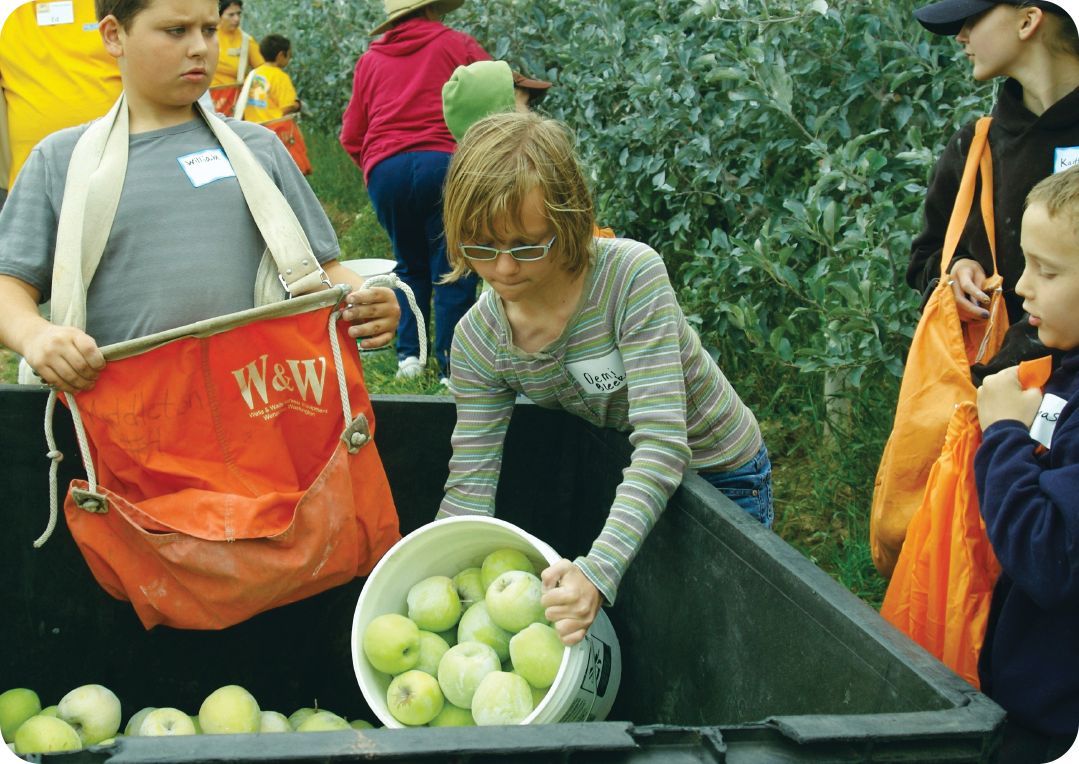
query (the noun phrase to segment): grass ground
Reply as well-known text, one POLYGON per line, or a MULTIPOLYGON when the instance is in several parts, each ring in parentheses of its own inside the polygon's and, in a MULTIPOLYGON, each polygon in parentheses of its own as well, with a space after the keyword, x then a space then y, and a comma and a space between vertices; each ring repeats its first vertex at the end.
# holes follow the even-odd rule
MULTIPOLYGON (((823 423, 806 414, 768 416, 772 405, 752 389, 740 392, 760 418, 773 463, 777 533, 866 602, 878 608, 887 585, 872 566, 868 544, 868 517, 873 471, 880 454, 879 445, 824 428, 823 423)), ((310 131, 306 136, 314 171, 310 182, 339 235, 343 259, 393 257, 389 241, 376 220, 365 193, 362 176, 338 144, 336 137, 310 131)), ((444 394, 433 360, 424 375, 410 380, 396 380, 396 357, 392 348, 364 353, 365 376, 369 392, 384 394, 444 394)), ((0 382, 15 382, 17 360, 12 352, 0 347, 0 382)))

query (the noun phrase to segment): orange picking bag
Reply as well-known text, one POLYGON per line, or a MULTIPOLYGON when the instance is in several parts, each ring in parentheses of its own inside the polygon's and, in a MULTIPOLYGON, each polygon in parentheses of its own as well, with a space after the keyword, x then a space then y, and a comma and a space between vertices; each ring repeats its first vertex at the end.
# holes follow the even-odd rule
MULTIPOLYGON (((374 421, 356 344, 340 321, 340 303, 353 289, 347 285, 331 286, 287 200, 240 138, 219 118, 196 103, 197 112, 217 138, 266 246, 252 286, 253 308, 100 348, 107 362, 93 389, 63 397, 70 409, 88 479, 73 482, 64 506, 67 523, 95 578, 113 596, 131 601, 143 625, 220 630, 261 612, 308 596, 365 574, 399 537, 397 517, 386 476, 372 440, 374 421)), ((126 170, 130 123, 123 94, 108 114, 88 127, 72 149, 57 230, 51 295, 53 322, 82 329, 87 325, 86 293, 105 252, 126 170)), ((52 392, 46 410, 52 504, 48 529, 35 545, 46 542, 57 521, 57 453, 50 424, 57 394, 52 392)))
MULTIPOLYGON (((964 401, 958 405, 948 427, 944 450, 931 471, 923 502, 914 515, 881 609, 881 615, 972 685, 979 689, 978 662, 987 627, 992 593, 1001 569, 987 537, 975 486, 974 455, 982 440, 975 402, 964 401)), ((1043 387, 1051 374, 1052 358, 1048 356, 1019 364, 1020 382, 1024 388, 1043 387)))
POLYGON ((113 596, 131 602, 145 627, 163 624, 179 628, 216 629, 233 625, 267 609, 296 601, 366 574, 399 537, 397 515, 383 466, 373 442, 374 419, 355 343, 337 320, 337 304, 349 288, 337 288, 106 348, 107 367, 92 390, 66 397, 83 447, 88 480, 74 480, 64 505, 67 524, 97 581, 113 596))
POLYGON ((232 116, 234 112, 243 86, 243 82, 237 82, 214 86, 209 88, 210 95, 215 111, 221 114, 232 116))
POLYGON ((297 121, 292 114, 281 118, 260 123, 264 126, 276 133, 292 157, 303 175, 310 175, 313 169, 307 153, 306 143, 297 121))
POLYGON ((997 273, 992 199, 993 189, 992 162, 988 134, 991 117, 978 120, 946 234, 941 258, 941 276, 925 307, 914 334, 904 370, 893 427, 883 452, 875 480, 870 519, 870 548, 875 567, 885 577, 892 575, 910 520, 922 501, 931 468, 942 451, 949 422, 958 403, 976 399, 969 366, 990 360, 1000 349, 1008 324, 1002 291, 1002 277, 997 273), (993 259, 993 270, 984 288, 991 294, 988 319, 984 322, 960 322, 947 271, 973 203, 977 177, 981 178, 980 208, 993 259))

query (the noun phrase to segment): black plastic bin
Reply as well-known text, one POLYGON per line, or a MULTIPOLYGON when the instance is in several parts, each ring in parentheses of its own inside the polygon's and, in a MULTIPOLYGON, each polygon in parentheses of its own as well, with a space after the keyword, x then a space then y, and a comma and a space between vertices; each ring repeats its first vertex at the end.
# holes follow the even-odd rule
MULTIPOLYGON (((1004 712, 887 624, 876 613, 768 530, 757 525, 700 478, 690 474, 669 504, 622 584, 617 601, 608 611, 620 639, 623 673, 619 696, 608 722, 537 727, 429 729, 197 738, 121 738, 115 746, 41 758, 50 761, 173 762, 248 761, 328 762, 366 760, 484 762, 674 762, 895 761, 962 762, 991 760, 999 740, 1004 712)), ((222 632, 144 631, 128 604, 115 601, 98 588, 61 520, 53 538, 40 550, 30 546, 48 522, 48 465, 42 420, 46 395, 41 389, 0 386, 0 484, 5 498, 0 536, 0 645, 0 688, 33 687, 48 704, 79 684, 97 682, 112 688, 122 699, 124 718, 145 705, 172 705, 193 713, 208 693, 224 684, 243 684, 265 708, 286 712, 315 703, 350 717, 370 716, 352 672, 349 641, 352 614, 363 580, 263 615, 222 632)), ((601 526, 630 451, 624 435, 592 428, 575 418, 526 404, 517 407, 508 437, 498 500, 499 517, 518 524, 570 558, 585 552, 601 526)), ((393 488, 404 534, 433 518, 441 497, 455 412, 448 398, 376 396, 377 442, 393 488)), ((55 427, 62 452, 60 491, 82 470, 66 409, 58 406, 55 427)))

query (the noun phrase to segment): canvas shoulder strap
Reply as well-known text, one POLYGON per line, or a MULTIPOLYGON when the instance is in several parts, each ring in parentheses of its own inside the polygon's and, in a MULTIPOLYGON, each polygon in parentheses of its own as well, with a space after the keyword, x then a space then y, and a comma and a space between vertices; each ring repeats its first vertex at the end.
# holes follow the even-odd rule
POLYGON ((236 102, 234 109, 233 117, 238 120, 243 120, 246 107, 255 74, 253 69, 245 78, 239 95, 236 102))
POLYGON ((240 28, 241 43, 237 73, 237 81, 244 81, 247 71, 249 60, 249 53, 250 37, 240 28))
MULTIPOLYGON (((53 322, 85 329, 86 316, 85 293, 98 267, 113 224, 126 173, 128 155, 129 121, 125 98, 122 94, 107 115, 91 124, 74 148, 68 170, 57 233, 52 285, 53 322)), ((240 137, 209 110, 196 103, 198 111, 220 143, 233 168, 248 207, 266 245, 255 286, 255 306, 322 289, 329 283, 294 212, 281 192, 240 137)))

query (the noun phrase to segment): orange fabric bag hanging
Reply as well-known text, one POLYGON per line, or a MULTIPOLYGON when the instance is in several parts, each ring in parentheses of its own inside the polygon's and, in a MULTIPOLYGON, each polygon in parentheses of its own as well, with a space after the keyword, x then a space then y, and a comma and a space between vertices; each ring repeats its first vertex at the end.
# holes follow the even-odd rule
MULTIPOLYGON (((371 437, 373 418, 357 347, 340 320, 339 304, 353 289, 347 285, 331 286, 287 200, 244 143, 224 122, 197 103, 195 108, 219 142, 266 246, 252 288, 254 308, 101 348, 108 363, 92 390, 63 396, 71 411, 88 479, 73 482, 64 508, 68 526, 96 579, 113 596, 131 601, 143 625, 217 630, 365 574, 399 537, 397 517, 386 476, 371 437)), ((61 326, 86 327, 86 292, 104 255, 126 171, 130 124, 125 95, 105 117, 91 124, 77 141, 69 162, 53 260, 52 319, 61 326)), ((34 544, 41 547, 55 527, 58 453, 50 429, 57 393, 52 392, 46 410, 52 504, 48 530, 34 544)))
POLYGON ((931 469, 943 447, 948 424, 958 403, 975 399, 975 389, 970 374, 970 365, 988 361, 999 349, 1008 326, 1002 291, 1002 277, 997 273, 992 196, 993 192, 992 163, 988 134, 991 117, 978 120, 942 249, 941 276, 924 309, 908 352, 893 427, 883 453, 875 481, 870 520, 870 544, 873 561, 880 574, 891 576, 912 516, 921 504, 931 469), (973 203, 977 177, 981 178, 980 208, 993 259, 993 271, 983 289, 991 294, 988 320, 983 322, 961 322, 947 272, 973 203))
POLYGON ((230 116, 234 113, 236 106, 243 84, 242 82, 235 82, 222 85, 213 86, 208 89, 216 112, 230 116))
POLYGON ((306 144, 303 135, 295 118, 291 115, 282 118, 268 121, 261 124, 276 133, 297 165, 303 175, 310 175, 313 169, 308 156, 306 144))
MULTIPOLYGON (((982 439, 975 402, 965 400, 958 405, 948 427, 944 449, 931 471, 923 502, 914 515, 881 609, 881 615, 973 686, 979 688, 978 661, 987 626, 993 589, 1000 571, 981 517, 974 476, 974 455, 982 439)), ((1052 360, 1050 356, 1020 364, 1020 382, 1024 388, 1043 387, 1051 372, 1052 360)))
POLYGON ((147 629, 159 623, 179 628, 215 629, 230 626, 265 610, 299 600, 368 573, 399 536, 396 511, 384 469, 372 440, 374 419, 356 346, 338 320, 336 303, 349 292, 346 286, 103 349, 109 364, 93 389, 67 398, 78 427, 85 430, 92 456, 85 456, 89 480, 73 481, 64 508, 67 524, 97 581, 114 597, 130 601, 147 629), (223 323, 223 332, 203 327, 223 323), (148 344, 152 349, 127 355, 148 344))

